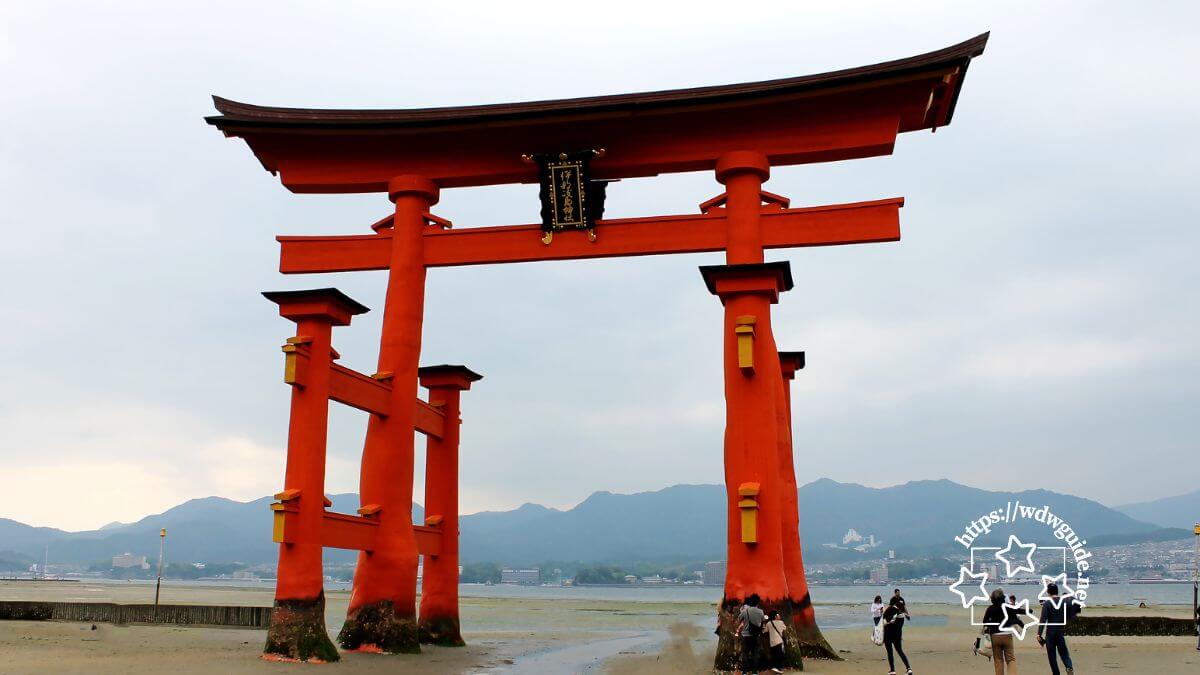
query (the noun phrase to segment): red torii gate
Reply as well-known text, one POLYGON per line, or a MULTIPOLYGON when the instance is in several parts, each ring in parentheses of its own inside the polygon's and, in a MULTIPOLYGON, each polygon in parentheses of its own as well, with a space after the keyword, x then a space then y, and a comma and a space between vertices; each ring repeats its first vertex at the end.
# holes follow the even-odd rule
POLYGON ((715 251, 725 250, 727 264, 701 267, 704 282, 724 305, 725 445, 728 567, 720 618, 717 668, 732 669, 736 655, 736 608, 753 593, 789 618, 798 638, 788 660, 798 666, 802 654, 837 658, 817 629, 800 554, 788 382, 803 364, 802 352, 776 352, 769 309, 792 284, 789 262, 764 262, 765 249, 898 241, 901 198, 792 209, 788 199, 761 190, 772 166, 890 155, 898 133, 948 125, 970 61, 984 51, 987 34, 942 50, 887 63, 811 76, 727 86, 527 103, 407 110, 316 110, 254 106, 213 97, 220 115, 206 119, 229 136, 241 137, 288 189, 299 193, 387 192, 395 212, 372 225, 373 235, 279 238, 283 274, 389 269, 378 371, 370 378, 334 364, 330 333, 366 309, 333 289, 266 294, 299 326, 288 346, 287 380, 294 386, 285 492, 278 494, 276 538, 282 544, 276 602, 266 652, 286 659, 337 658, 324 628, 320 560, 322 545, 361 550, 348 615, 338 640, 344 648, 391 652, 417 651, 419 641, 461 645, 457 606, 457 449, 458 393, 480 377, 459 365, 418 369, 425 280, 428 267, 715 251), (710 169, 726 191, 700 205, 700 214, 597 220, 592 232, 562 230, 546 245, 541 224, 459 229, 430 212, 442 189, 538 180, 537 168, 522 160, 534 153, 566 153, 591 148, 607 150, 591 163, 593 178, 607 180, 710 169), (326 405, 330 398, 371 412, 364 452, 359 516, 328 513, 323 494, 326 405), (427 524, 412 525, 413 430, 428 434, 427 524), (416 604, 417 554, 427 555, 419 623, 416 604), (418 383, 431 388, 429 403, 415 400, 418 383))

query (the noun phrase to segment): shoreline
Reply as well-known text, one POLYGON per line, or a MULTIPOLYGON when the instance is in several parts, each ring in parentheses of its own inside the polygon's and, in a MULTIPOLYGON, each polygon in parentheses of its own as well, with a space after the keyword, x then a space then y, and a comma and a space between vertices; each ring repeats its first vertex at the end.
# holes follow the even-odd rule
MULTIPOLYGON (((467 648, 424 647, 419 655, 379 655, 344 653, 341 662, 325 666, 341 672, 381 673, 407 669, 433 673, 583 673, 589 675, 632 675, 636 673, 710 673, 716 644, 711 630, 716 603, 694 599, 615 599, 531 595, 524 597, 463 596, 460 603, 467 648)), ((0 651, 6 655, 0 673, 62 672, 69 673, 122 672, 140 675, 169 671, 183 673, 281 673, 284 666, 259 659, 266 632, 261 629, 139 624, 125 625, 58 622, 0 621, 0 651)), ((1104 669, 1154 673, 1195 672, 1200 666, 1195 637, 1068 637, 1080 673, 1104 669)), ((991 669, 968 649, 975 636, 966 611, 954 606, 912 603, 914 621, 905 629, 905 647, 919 672, 952 673, 991 669)), ((859 602, 852 606, 817 603, 818 619, 827 638, 846 660, 842 662, 806 660, 806 671, 820 673, 886 673, 883 650, 869 642, 869 621, 859 602)), ((0 598, 141 603, 146 587, 138 584, 0 583, 0 598)), ((191 585, 163 585, 163 603, 270 605, 274 588, 191 585)), ((1092 605, 1086 615, 1188 617, 1191 611, 1186 605, 1139 607, 1092 605)), ((348 593, 335 590, 327 595, 326 628, 334 636, 344 619, 348 593)), ((1017 645, 1018 662, 1045 669, 1044 656, 1030 637, 1017 645)))

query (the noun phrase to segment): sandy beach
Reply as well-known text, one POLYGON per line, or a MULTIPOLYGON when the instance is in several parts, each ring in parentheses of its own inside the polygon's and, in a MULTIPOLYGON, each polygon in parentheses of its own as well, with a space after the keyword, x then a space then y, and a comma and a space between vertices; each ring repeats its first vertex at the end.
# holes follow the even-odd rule
MULTIPOLYGON (((562 673, 629 675, 636 673, 710 673, 715 645, 710 629, 713 607, 705 602, 650 602, 571 599, 463 597, 461 606, 467 648, 428 648, 420 655, 345 654, 340 662, 323 666, 333 673, 413 672, 457 674, 562 673)), ((137 625, 127 626, 42 622, 0 621, 0 673, 212 673, 283 673, 297 666, 262 661, 259 657, 266 632, 246 629, 137 625)), ((1118 671, 1162 675, 1197 672, 1200 662, 1194 638, 1071 637, 1077 673, 1118 671)), ((905 644, 916 673, 991 673, 990 662, 969 652, 974 635, 965 612, 952 606, 913 607, 917 621, 905 629, 905 644)), ((29 600, 144 602, 146 586, 85 583, 0 582, 0 599, 29 600)), ((846 660, 839 662, 808 660, 807 673, 887 673, 883 650, 871 644, 866 627, 828 629, 827 636, 846 660)), ((167 585, 163 590, 163 603, 270 605, 271 589, 167 585)), ((1049 672, 1043 654, 1030 636, 1016 648, 1022 672, 1049 672)), ((1088 613, 1187 616, 1188 607, 1090 607, 1088 613)), ((330 632, 337 633, 349 594, 335 590, 328 595, 327 620, 330 632)))
MULTIPOLYGON (((666 626, 673 622, 707 621, 713 612, 709 604, 661 602, 632 603, 589 600, 561 600, 464 597, 460 604, 467 648, 426 647, 421 655, 344 654, 341 662, 325 665, 332 672, 412 672, 453 674, 594 672, 608 657, 638 649, 657 650, 667 638, 666 626)), ((266 631, 234 628, 95 624, 51 622, 0 621, 0 673, 212 673, 285 673, 290 666, 259 659, 266 631)), ((0 582, 0 600, 29 600, 117 602, 146 602, 147 586, 106 583, 0 582)), ((271 605, 273 589, 165 585, 162 591, 163 604, 271 605)), ((349 597, 346 591, 328 592, 326 618, 331 635, 340 629, 349 597)))
MULTIPOLYGON (((1100 636, 1068 638, 1076 673, 1121 672, 1162 675, 1198 672, 1200 657, 1194 637, 1124 637, 1100 636)), ((923 625, 919 622, 904 629, 904 645, 915 673, 932 673, 952 675, 970 673, 993 674, 993 665, 985 657, 972 655, 970 647, 979 629, 970 627, 967 611, 951 606, 927 607, 912 609, 917 618, 940 625, 923 625)), ((607 663, 604 672, 610 675, 632 675, 636 673, 688 673, 709 672, 713 655, 712 645, 700 648, 707 640, 698 641, 690 630, 677 628, 662 648, 621 655, 607 663)), ((871 642, 868 628, 860 627, 827 630, 826 635, 845 660, 840 662, 813 660, 805 661, 805 672, 839 674, 884 674, 888 672, 885 651, 871 642)), ((1044 651, 1037 645, 1032 631, 1016 648, 1018 668, 1021 673, 1049 673, 1049 668, 1044 651)), ((1123 607, 1090 607, 1087 611, 1092 614, 1189 617, 1190 611, 1187 606, 1141 608, 1123 607)))

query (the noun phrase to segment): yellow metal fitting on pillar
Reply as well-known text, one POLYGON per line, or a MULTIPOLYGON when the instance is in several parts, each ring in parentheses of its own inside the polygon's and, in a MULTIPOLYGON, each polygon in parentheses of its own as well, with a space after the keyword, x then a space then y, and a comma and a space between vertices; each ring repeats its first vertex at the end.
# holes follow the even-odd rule
POLYGON ((273 513, 272 541, 276 543, 294 543, 293 536, 293 527, 289 527, 289 522, 298 511, 296 503, 301 495, 300 489, 287 489, 273 496, 278 502, 272 503, 270 507, 273 513))
POLYGON ((756 482, 749 482, 740 484, 738 492, 741 498, 738 503, 741 514, 741 541, 748 544, 757 543, 757 513, 759 506, 757 498, 760 490, 760 484, 756 482))
MULTIPOLYGON (((312 342, 312 338, 307 336, 296 336, 287 339, 286 343, 281 348, 285 355, 284 383, 303 387, 306 382, 309 347, 312 342)), ((335 354, 331 347, 331 357, 336 358, 335 354)))
POLYGON ((738 366, 744 373, 749 374, 754 372, 754 344, 756 317, 751 315, 742 315, 735 318, 735 333, 737 342, 738 366))
POLYGON ((285 355, 284 383, 294 385, 298 383, 298 362, 299 358, 298 351, 298 347, 294 344, 286 344, 281 348, 285 355))

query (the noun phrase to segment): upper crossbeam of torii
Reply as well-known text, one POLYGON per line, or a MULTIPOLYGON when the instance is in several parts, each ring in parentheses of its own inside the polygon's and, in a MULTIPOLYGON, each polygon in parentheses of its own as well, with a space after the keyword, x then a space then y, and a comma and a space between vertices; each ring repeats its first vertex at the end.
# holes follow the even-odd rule
POLYGON ((284 659, 338 658, 325 632, 320 548, 329 545, 360 550, 349 610, 339 641, 345 649, 392 652, 418 651, 418 642, 462 644, 457 610, 459 395, 482 377, 464 366, 419 366, 426 269, 430 267, 724 251, 727 264, 701 267, 705 284, 723 305, 726 426, 724 441, 728 565, 719 617, 718 671, 735 666, 737 608, 753 596, 783 615, 789 625, 788 664, 799 667, 802 656, 838 658, 817 628, 800 549, 789 383, 804 364, 804 352, 779 352, 771 329, 771 306, 793 286, 788 262, 764 262, 765 249, 897 241, 902 198, 792 209, 788 199, 762 190, 773 166, 830 161, 891 154, 898 133, 943 127, 951 121, 968 66, 987 44, 987 33, 957 45, 906 59, 823 74, 734 85, 526 103, 405 110, 324 110, 254 106, 213 97, 220 115, 205 119, 229 136, 244 139, 262 164, 295 193, 385 192, 394 211, 369 227, 374 232, 348 236, 281 236, 280 271, 287 274, 389 269, 377 373, 362 375, 333 363, 332 329, 367 309, 333 289, 267 293, 298 329, 285 347, 292 406, 284 490, 276 498, 276 539, 281 545, 276 601, 266 652, 284 659), (605 181, 701 169, 713 171, 725 191, 699 204, 698 213, 604 220, 605 181), (359 515, 328 513, 323 492, 328 403, 331 399, 371 414, 363 451, 359 515), (543 223, 457 228, 431 211, 442 189, 538 181, 543 223), (411 523, 415 431, 427 435, 426 523, 411 523), (417 556, 426 556, 419 622, 416 604, 417 556), (430 391, 428 402, 415 399, 418 383, 430 391))
POLYGON ((279 175, 285 188, 300 193, 387 192, 389 179, 404 174, 422 175, 443 188, 536 182, 536 169, 522 160, 523 154, 604 147, 609 153, 594 163, 595 179, 618 179, 686 171, 711 170, 720 154, 734 150, 757 149, 775 166, 849 159, 891 154, 897 133, 936 128, 950 124, 970 59, 981 54, 989 35, 983 34, 968 41, 927 54, 884 63, 821 74, 752 83, 655 92, 522 103, 402 110, 326 110, 256 106, 213 97, 220 115, 205 119, 228 136, 244 138, 266 169, 279 175))

